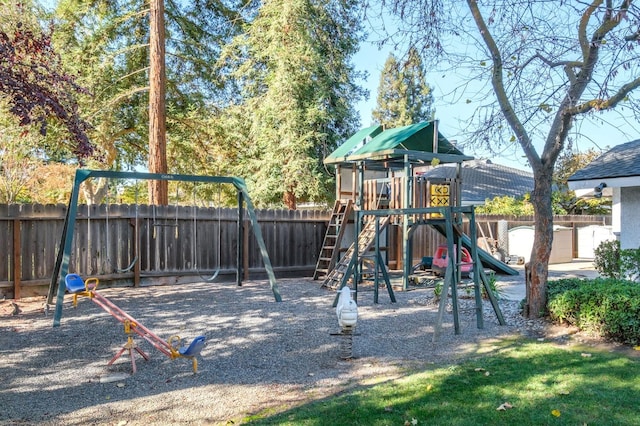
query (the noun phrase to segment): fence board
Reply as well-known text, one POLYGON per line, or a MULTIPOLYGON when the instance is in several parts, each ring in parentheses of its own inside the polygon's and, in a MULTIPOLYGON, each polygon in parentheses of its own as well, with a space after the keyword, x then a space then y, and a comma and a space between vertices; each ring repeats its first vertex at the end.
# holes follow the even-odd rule
MULTIPOLYGON (((237 256, 237 208, 178 206, 113 205, 78 206, 69 270, 86 275, 95 275, 104 280, 115 279, 131 281, 134 272, 117 273, 130 265, 136 257, 141 277, 182 276, 209 276, 218 268, 227 273, 235 272, 237 256), (136 220, 138 237, 136 242, 136 220)), ((9 243, 0 246, 0 295, 12 298, 17 281, 23 286, 46 286, 50 280, 59 247, 66 210, 66 205, 0 205, 0 238, 9 243), (13 239, 17 231, 20 236, 20 254, 17 260, 13 253, 13 239), (14 276, 14 265, 18 265, 20 259, 19 277, 14 276)), ((330 211, 308 210, 294 211, 282 210, 258 210, 256 213, 273 267, 279 273, 312 273, 323 242, 330 211)), ((422 226, 413 236, 413 258, 418 261, 423 256, 431 256, 438 244, 444 243, 444 238, 428 226, 422 226)), ((242 262, 251 271, 261 271, 264 267, 259 249, 249 225, 246 237, 248 258, 242 262)), ((476 215, 477 222, 484 224, 486 233, 488 224, 496 237, 498 220, 507 220, 509 227, 533 224, 533 218, 521 218, 476 215)), ((568 226, 581 226, 610 223, 610 218, 599 216, 553 217, 556 224, 568 226)), ((389 248, 388 257, 392 264, 397 260, 396 248, 401 247, 396 225, 389 228, 389 248)))

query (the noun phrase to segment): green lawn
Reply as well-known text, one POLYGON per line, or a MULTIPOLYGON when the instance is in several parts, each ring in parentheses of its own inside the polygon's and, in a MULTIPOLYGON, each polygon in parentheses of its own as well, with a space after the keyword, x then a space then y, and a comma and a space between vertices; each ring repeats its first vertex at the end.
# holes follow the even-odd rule
POLYGON ((409 372, 402 379, 357 389, 328 399, 316 401, 276 415, 266 413, 244 420, 252 424, 317 425, 518 425, 640 425, 640 358, 582 348, 561 348, 550 343, 525 340, 500 342, 490 354, 452 366, 436 366, 425 371, 409 372), (496 410, 507 402, 512 408, 496 410))

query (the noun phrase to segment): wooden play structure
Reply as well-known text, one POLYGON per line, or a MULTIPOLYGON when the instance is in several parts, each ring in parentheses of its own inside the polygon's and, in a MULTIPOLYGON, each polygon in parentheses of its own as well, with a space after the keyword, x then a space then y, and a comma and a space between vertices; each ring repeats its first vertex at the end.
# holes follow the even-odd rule
MULTIPOLYGON (((456 287, 461 275, 460 264, 454 259, 461 259, 461 248, 466 247, 472 255, 478 326, 482 328, 481 284, 485 286, 498 320, 503 324, 504 320, 492 292, 488 290, 488 279, 484 272, 484 266, 513 276, 518 272, 477 247, 474 207, 461 207, 461 162, 474 159, 465 155, 438 132, 437 120, 386 130, 377 125, 360 130, 325 159, 324 163, 336 167, 336 200, 321 252, 318 258, 314 278, 321 280, 324 288, 339 289, 351 282, 356 292, 353 298, 357 300, 357 286, 362 277, 363 265, 367 265, 374 281, 374 302, 378 303, 378 279, 384 280, 391 301, 396 302, 389 279, 385 257, 388 261, 390 251, 396 250, 397 268, 403 271, 403 288, 407 290, 412 269, 412 237, 418 226, 427 225, 433 227, 447 239, 449 258, 449 264, 445 276, 444 295, 450 290, 454 303, 455 331, 459 333, 456 287), (445 163, 457 163, 457 176, 452 179, 424 179, 416 170, 422 167, 436 166, 445 163), (402 247, 390 247, 388 243, 390 233, 396 232, 402 247), (464 220, 469 221, 470 237, 464 234, 461 226, 464 220)), ((442 313, 445 305, 441 302, 442 313)))

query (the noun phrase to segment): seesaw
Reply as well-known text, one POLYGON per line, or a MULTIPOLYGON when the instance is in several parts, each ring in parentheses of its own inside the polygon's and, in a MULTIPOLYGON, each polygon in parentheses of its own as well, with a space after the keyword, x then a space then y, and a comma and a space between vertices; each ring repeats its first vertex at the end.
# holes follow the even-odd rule
POLYGON ((134 350, 146 360, 150 357, 136 345, 133 339, 132 333, 136 333, 151 344, 151 345, 171 359, 182 357, 191 359, 194 373, 197 373, 197 358, 205 344, 205 336, 198 336, 187 346, 181 346, 181 340, 179 336, 173 336, 166 342, 108 299, 97 292, 99 282, 98 278, 92 277, 85 281, 78 274, 69 274, 65 276, 65 288, 73 295, 73 306, 77 307, 78 296, 86 296, 100 307, 119 321, 124 324, 124 331, 127 336, 127 342, 106 365, 112 365, 127 349, 131 358, 133 374, 137 371, 134 355, 134 350))

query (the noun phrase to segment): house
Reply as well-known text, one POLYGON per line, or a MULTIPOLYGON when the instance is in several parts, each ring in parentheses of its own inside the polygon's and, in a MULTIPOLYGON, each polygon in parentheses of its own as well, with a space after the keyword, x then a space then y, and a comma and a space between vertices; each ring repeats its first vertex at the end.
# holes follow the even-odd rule
MULTIPOLYGON (((477 160, 463 161, 461 171, 461 202, 462 206, 484 204, 487 199, 491 200, 496 197, 508 196, 519 198, 533 190, 534 182, 533 173, 492 163, 490 159, 477 160)), ((450 163, 434 167, 416 168, 416 174, 429 179, 439 178, 444 179, 451 179, 455 178, 457 171, 450 163)))
POLYGON ((572 175, 568 180, 569 189, 576 191, 577 196, 595 197, 608 196, 612 197, 612 229, 619 241, 622 249, 640 248, 640 199, 640 139, 616 146, 598 157, 585 167, 572 175))

